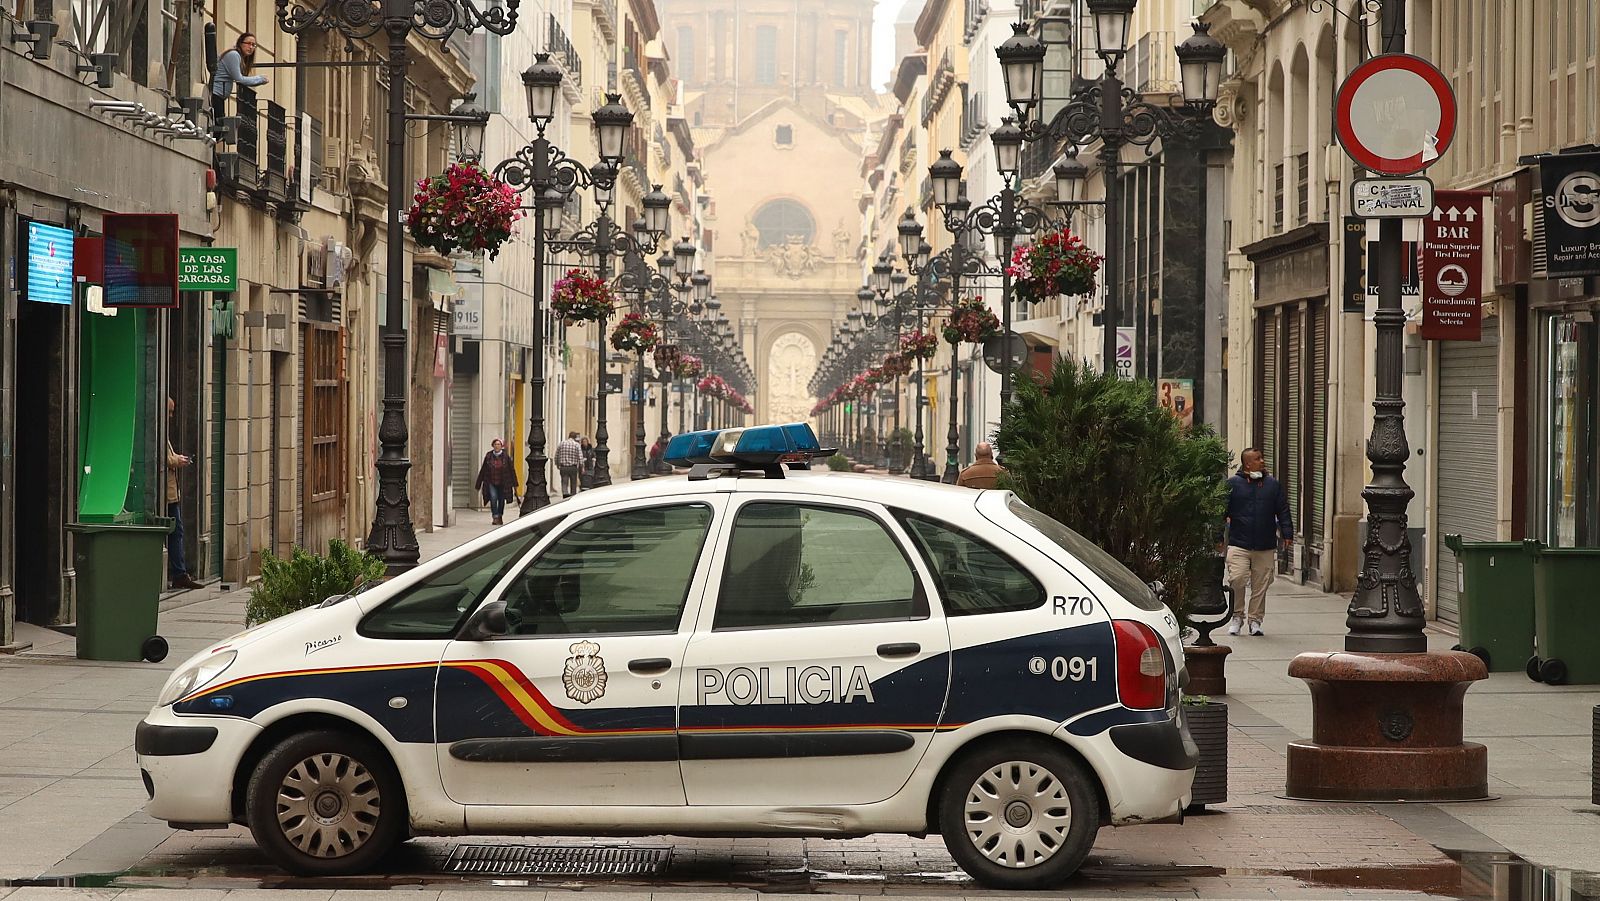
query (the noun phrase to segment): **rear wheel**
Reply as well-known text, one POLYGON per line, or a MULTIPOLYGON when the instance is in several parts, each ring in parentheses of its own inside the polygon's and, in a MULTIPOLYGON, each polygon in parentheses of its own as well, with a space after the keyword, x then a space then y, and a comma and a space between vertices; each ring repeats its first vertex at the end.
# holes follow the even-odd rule
POLYGON ((330 730, 302 733, 286 739, 263 757, 250 778, 247 794, 248 825, 258 846, 275 864, 298 876, 350 875, 369 871, 402 838, 406 820, 403 789, 395 769, 384 751, 369 738, 330 730))
POLYGON ((1537 682, 1542 681, 1540 670, 1543 661, 1536 655, 1530 657, 1525 666, 1525 671, 1529 679, 1537 682))
POLYGON ((1566 683, 1568 676, 1568 668, 1564 661, 1556 658, 1544 660, 1540 668, 1540 679, 1548 685, 1562 685, 1566 683))
POLYGON ((1092 846, 1100 824, 1099 798, 1084 766, 1063 751, 1041 744, 986 748, 961 761, 948 774, 939 803, 940 823, 947 848, 958 864, 979 883, 995 889, 1041 889, 1056 885, 1077 871, 1092 846))

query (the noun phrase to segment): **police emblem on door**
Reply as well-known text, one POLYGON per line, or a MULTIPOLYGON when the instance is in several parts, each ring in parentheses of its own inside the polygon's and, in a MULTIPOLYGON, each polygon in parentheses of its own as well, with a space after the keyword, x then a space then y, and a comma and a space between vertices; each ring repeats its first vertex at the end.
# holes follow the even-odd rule
POLYGON ((562 678, 566 693, 570 699, 586 704, 603 696, 606 690, 607 676, 603 659, 598 654, 600 645, 587 641, 581 641, 570 645, 569 650, 572 655, 566 662, 562 678))

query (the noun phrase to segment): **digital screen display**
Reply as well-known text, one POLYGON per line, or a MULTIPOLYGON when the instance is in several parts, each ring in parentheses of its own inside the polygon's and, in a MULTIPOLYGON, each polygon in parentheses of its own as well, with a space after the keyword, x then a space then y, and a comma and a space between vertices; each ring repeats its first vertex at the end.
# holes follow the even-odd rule
POLYGON ((104 265, 105 271, 104 304, 111 307, 175 307, 178 303, 179 241, 178 218, 177 214, 107 214, 104 218, 104 265))
POLYGON ((26 265, 22 296, 28 301, 71 305, 74 295, 74 234, 70 229, 29 220, 26 224, 26 265))

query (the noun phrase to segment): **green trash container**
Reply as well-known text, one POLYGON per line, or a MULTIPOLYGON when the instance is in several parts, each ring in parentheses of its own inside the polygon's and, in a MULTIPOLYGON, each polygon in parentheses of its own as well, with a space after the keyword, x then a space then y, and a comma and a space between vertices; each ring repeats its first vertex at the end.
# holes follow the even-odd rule
POLYGON ((1534 649, 1534 617, 1533 548, 1539 545, 1537 541, 1497 542, 1464 541, 1460 535, 1445 535, 1444 543, 1457 557, 1460 644, 1455 649, 1468 651, 1480 657, 1490 672, 1521 672, 1534 649))
POLYGON ((1527 661, 1526 672, 1531 679, 1551 684, 1600 684, 1600 603, 1596 603, 1596 586, 1600 584, 1600 548, 1548 548, 1537 546, 1533 548, 1534 578, 1535 654, 1527 661))
POLYGON ((80 659, 118 661, 162 661, 168 652, 167 642, 156 633, 164 565, 163 548, 173 525, 171 518, 139 516, 72 523, 67 527, 76 535, 74 553, 78 588, 77 655, 80 659))

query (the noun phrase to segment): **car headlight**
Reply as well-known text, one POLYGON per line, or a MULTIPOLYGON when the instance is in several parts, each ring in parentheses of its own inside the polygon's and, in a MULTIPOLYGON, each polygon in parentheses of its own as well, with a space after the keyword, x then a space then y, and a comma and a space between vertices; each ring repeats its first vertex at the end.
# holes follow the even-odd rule
POLYGON ((158 698, 157 706, 167 706, 212 682, 230 666, 237 656, 236 651, 228 650, 215 653, 190 663, 178 671, 168 682, 158 698))

